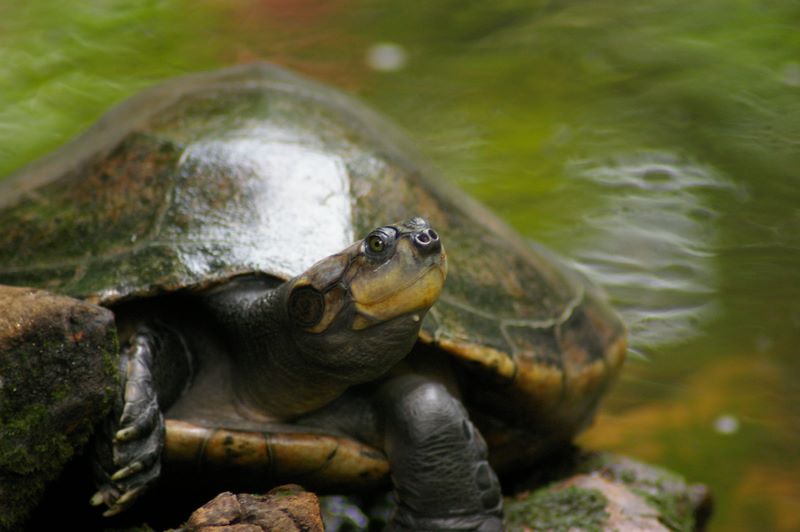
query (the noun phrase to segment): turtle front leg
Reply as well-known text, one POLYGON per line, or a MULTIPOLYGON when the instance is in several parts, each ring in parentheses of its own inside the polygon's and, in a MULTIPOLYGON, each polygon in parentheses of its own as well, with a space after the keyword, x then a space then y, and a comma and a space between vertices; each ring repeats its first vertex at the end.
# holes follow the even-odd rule
POLYGON ((137 329, 122 352, 119 360, 120 388, 111 414, 104 424, 95 440, 95 452, 93 467, 97 491, 90 501, 95 507, 104 504, 108 507, 103 516, 112 516, 128 508, 159 478, 161 467, 161 454, 164 443, 164 420, 162 411, 184 386, 190 373, 191 364, 185 345, 178 334, 164 326, 144 325, 137 329), (176 369, 174 359, 179 361, 176 369))
POLYGON ((404 375, 388 381, 380 391, 380 403, 384 414, 385 448, 392 470, 392 480, 398 500, 398 507, 392 523, 395 530, 457 530, 502 531, 502 497, 498 479, 487 460, 487 447, 482 437, 469 420, 467 413, 461 403, 449 393, 443 385, 420 375, 404 375))

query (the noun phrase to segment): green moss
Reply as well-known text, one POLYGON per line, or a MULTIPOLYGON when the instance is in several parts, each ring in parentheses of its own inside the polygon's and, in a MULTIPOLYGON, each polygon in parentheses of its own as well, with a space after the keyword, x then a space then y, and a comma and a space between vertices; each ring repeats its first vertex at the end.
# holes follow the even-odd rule
POLYGON ((540 490, 526 497, 509 502, 506 506, 505 512, 506 528, 510 531, 521 531, 527 529, 565 532, 570 530, 599 531, 610 515, 605 511, 607 500, 603 494, 597 490, 580 488, 574 486, 561 490, 540 490))
POLYGON ((19 413, 19 417, 3 424, 2 431, 4 437, 0 442, 0 465, 5 470, 20 474, 27 474, 43 467, 47 468, 46 464, 51 461, 58 461, 69 447, 64 434, 53 434, 50 425, 50 414, 44 405, 36 404, 19 413))
POLYGON ((632 491, 644 498, 646 502, 658 510, 658 519, 665 526, 671 530, 684 532, 690 532, 695 530, 695 522, 692 502, 684 495, 662 491, 656 494, 643 489, 638 489, 634 488, 632 491))
POLYGON ((0 489, 3 501, 0 516, 0 530, 11 529, 26 517, 32 501, 37 501, 41 496, 47 484, 57 476, 63 466, 74 453, 73 445, 85 443, 91 433, 91 424, 83 423, 70 435, 53 432, 51 414, 44 405, 34 405, 20 413, 19 418, 2 426, 3 436, 0 440, 0 489))
POLYGON ((0 514, 0 530, 11 529, 26 517, 30 509, 31 503, 39 500, 49 482, 57 477, 65 463, 73 456, 75 449, 85 444, 92 432, 92 419, 87 419, 77 424, 69 434, 53 430, 52 412, 43 404, 34 404, 20 413, 18 418, 2 424, 0 443, 0 490, 3 510, 0 514))
POLYGON ((636 479, 636 475, 631 471, 623 471, 620 476, 620 480, 624 483, 627 484, 631 484, 635 483, 636 479))

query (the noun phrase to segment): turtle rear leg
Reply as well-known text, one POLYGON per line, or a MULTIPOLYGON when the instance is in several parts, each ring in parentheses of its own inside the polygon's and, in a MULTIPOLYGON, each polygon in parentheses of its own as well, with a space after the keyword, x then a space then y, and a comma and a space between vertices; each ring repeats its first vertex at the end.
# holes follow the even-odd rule
POLYGON ((191 357, 180 335, 164 325, 149 324, 139 326, 121 353, 119 362, 120 388, 112 412, 95 438, 94 474, 97 491, 90 502, 95 506, 105 504, 108 508, 103 515, 112 516, 128 508, 159 478, 161 466, 160 458, 164 442, 164 421, 162 411, 178 397, 191 377, 191 357))
POLYGON ((457 530, 502 531, 502 497, 498 479, 487 460, 487 447, 478 431, 473 427, 462 404, 441 384, 421 375, 405 375, 388 381, 380 390, 380 402, 384 416, 385 450, 392 466, 392 480, 398 500, 398 507, 392 523, 395 530, 457 530))

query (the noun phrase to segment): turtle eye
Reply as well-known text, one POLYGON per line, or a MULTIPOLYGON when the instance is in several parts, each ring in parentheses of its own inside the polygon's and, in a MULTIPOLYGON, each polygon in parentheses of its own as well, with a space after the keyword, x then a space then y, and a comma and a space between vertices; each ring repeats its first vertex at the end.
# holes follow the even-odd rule
POLYGON ((370 251, 377 253, 382 253, 386 246, 384 239, 381 236, 373 234, 367 238, 367 245, 370 251))
POLYGON ((288 312, 290 319, 300 326, 305 328, 314 326, 322 319, 325 308, 324 298, 323 294, 310 286, 304 286, 296 289, 290 294, 288 302, 288 312))
POLYGON ((369 234, 365 239, 364 244, 364 248, 367 255, 377 259, 381 259, 385 258, 392 248, 396 237, 396 230, 392 227, 382 227, 369 234))

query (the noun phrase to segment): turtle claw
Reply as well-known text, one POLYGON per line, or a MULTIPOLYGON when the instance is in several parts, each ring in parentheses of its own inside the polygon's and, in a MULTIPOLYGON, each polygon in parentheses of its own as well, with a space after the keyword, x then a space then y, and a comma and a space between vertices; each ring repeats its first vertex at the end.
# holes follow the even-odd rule
POLYGON ((135 474, 144 469, 144 464, 140 461, 136 461, 125 467, 115 472, 111 477, 111 481, 115 482, 135 474))
POLYGON ((111 517, 120 513, 126 509, 127 507, 120 506, 120 505, 115 504, 111 506, 110 506, 108 510, 107 510, 101 514, 105 517, 111 517))
POLYGON ((117 431, 113 438, 113 442, 119 443, 129 441, 135 439, 139 431, 136 430, 136 427, 127 427, 117 431))
POLYGON ((117 506, 112 506, 111 508, 105 511, 102 515, 105 517, 111 517, 120 513, 123 509, 117 506))
POLYGON ((96 493, 91 502, 94 503, 96 498, 100 498, 101 502, 106 502, 108 508, 102 515, 105 517, 110 517, 118 514, 124 511, 128 508, 146 491, 147 485, 141 485, 124 493, 120 496, 111 501, 106 501, 106 496, 110 494, 100 492, 96 493))
POLYGON ((116 505, 125 508, 138 498, 145 490, 145 486, 140 486, 136 488, 126 492, 117 500, 116 505))
POLYGON ((92 506, 99 506, 105 503, 105 496, 103 492, 99 491, 94 494, 90 500, 89 504, 92 506))
POLYGON ((116 500, 119 498, 119 493, 111 484, 101 488, 94 494, 90 500, 90 506, 100 506, 105 505, 110 508, 115 505, 116 500))
POLYGON ((91 506, 100 506, 104 504, 109 508, 102 515, 109 517, 117 514, 132 506, 135 501, 139 499, 158 478, 160 473, 160 462, 154 461, 148 467, 140 461, 117 471, 110 477, 106 474, 106 479, 99 488, 90 501, 91 506))

